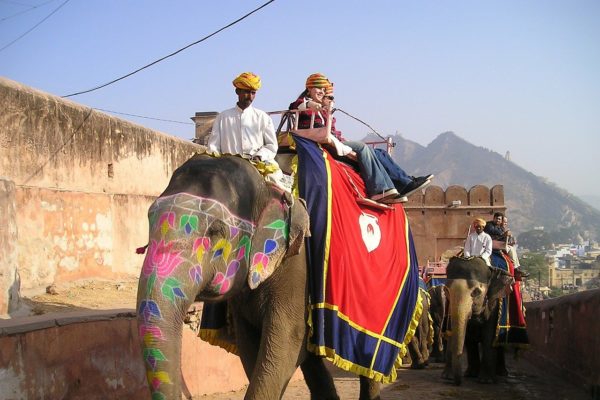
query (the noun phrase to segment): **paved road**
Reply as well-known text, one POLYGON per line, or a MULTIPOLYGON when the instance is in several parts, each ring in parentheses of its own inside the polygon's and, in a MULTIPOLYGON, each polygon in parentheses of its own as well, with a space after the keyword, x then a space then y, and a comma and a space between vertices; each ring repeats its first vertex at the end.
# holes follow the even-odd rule
MULTIPOLYGON (((445 400, 449 399, 480 400, 590 400, 591 396, 581 387, 571 384, 559 376, 549 376, 541 370, 523 358, 517 360, 507 360, 510 376, 503 382, 496 384, 480 384, 471 379, 465 379, 462 385, 458 387, 441 379, 442 364, 435 363, 423 370, 412 370, 406 367, 399 371, 399 377, 397 381, 391 384, 385 385, 382 391, 382 400, 445 400)), ((332 367, 336 387, 342 400, 352 400, 358 398, 358 379, 353 375, 332 367)), ((289 385, 283 398, 285 400, 306 400, 310 399, 309 393, 303 381, 297 381, 289 385)), ((199 397, 200 400, 236 400, 243 399, 244 391, 199 397)))

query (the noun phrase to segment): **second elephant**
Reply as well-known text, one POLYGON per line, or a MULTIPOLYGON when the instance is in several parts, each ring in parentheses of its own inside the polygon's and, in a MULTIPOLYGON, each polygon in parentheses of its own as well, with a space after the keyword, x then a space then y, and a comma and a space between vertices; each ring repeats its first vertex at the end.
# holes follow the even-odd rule
POLYGON ((449 262, 447 269, 447 281, 450 303, 451 334, 446 355, 446 365, 442 376, 453 380, 455 384, 460 385, 462 381, 462 356, 465 343, 467 343, 468 359, 469 365, 467 371, 468 375, 477 375, 482 382, 496 381, 497 350, 493 345, 498 318, 499 300, 504 297, 514 280, 512 276, 505 271, 497 268, 489 267, 481 257, 452 257, 449 262), (478 343, 478 339, 470 338, 466 339, 467 331, 481 334, 482 360, 479 364, 478 343))

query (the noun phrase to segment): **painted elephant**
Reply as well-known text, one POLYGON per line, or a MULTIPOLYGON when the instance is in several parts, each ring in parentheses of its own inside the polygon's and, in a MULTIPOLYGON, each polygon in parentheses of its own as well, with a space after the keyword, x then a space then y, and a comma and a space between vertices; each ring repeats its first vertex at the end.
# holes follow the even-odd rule
MULTIPOLYGON (((235 329, 237 349, 249 381, 245 399, 280 399, 294 371, 300 366, 313 399, 338 399, 333 381, 322 360, 306 351, 307 315, 306 259, 303 244, 308 231, 308 216, 302 201, 294 201, 279 190, 265 182, 254 166, 240 157, 226 156, 216 158, 200 155, 192 158, 175 171, 167 188, 149 209, 150 230, 148 247, 139 282, 137 304, 139 333, 152 399, 179 399, 183 390, 180 370, 182 325, 188 308, 193 301, 209 302, 227 300, 235 329)), ((379 388, 365 379, 365 392, 379 388)))
POLYGON ((451 336, 446 355, 446 364, 443 374, 444 378, 453 379, 455 384, 460 385, 462 380, 462 358, 463 348, 466 344, 468 359, 467 376, 478 376, 481 382, 491 382, 496 380, 497 355, 498 351, 493 345, 498 317, 499 301, 506 293, 513 281, 513 276, 498 268, 489 267, 481 257, 452 257, 449 262, 447 269, 447 285, 449 293, 450 303, 451 336), (478 347, 481 341, 482 359, 480 363, 478 347))
POLYGON ((446 345, 445 332, 444 332, 447 321, 449 304, 448 303, 447 287, 444 285, 437 285, 427 289, 430 296, 430 309, 429 311, 432 319, 433 335, 433 341, 430 356, 436 362, 445 362, 445 351, 446 345))

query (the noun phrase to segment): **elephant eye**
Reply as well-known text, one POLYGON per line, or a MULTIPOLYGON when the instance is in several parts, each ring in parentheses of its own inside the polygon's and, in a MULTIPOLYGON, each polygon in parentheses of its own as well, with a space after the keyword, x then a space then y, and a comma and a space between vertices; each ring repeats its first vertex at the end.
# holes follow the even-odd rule
POLYGON ((483 292, 481 288, 477 287, 476 288, 475 287, 471 293, 471 297, 479 297, 483 292))

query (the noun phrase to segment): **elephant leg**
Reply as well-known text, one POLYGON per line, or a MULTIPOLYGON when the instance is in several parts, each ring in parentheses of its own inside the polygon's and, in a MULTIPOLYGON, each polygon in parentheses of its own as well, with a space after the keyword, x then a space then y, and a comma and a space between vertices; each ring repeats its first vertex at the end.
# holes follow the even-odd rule
POLYGON ((255 364, 249 377, 249 384, 245 399, 276 400, 281 398, 290 379, 306 355, 306 342, 305 337, 307 329, 306 320, 306 265, 303 257, 291 257, 271 275, 269 279, 253 290, 248 290, 245 294, 234 299, 237 318, 242 316, 247 324, 252 324, 260 338, 255 364))
POLYGON ((496 376, 508 377, 509 373, 506 367, 505 356, 505 348, 501 346, 497 348, 496 376))
POLYGON ((250 380, 245 399, 250 400, 276 400, 282 397, 290 379, 300 363, 300 355, 304 350, 304 329, 286 329, 287 324, 277 323, 271 323, 267 320, 263 327, 260 345, 255 365, 249 380, 250 380))
POLYGON ((498 307, 495 307, 488 320, 484 323, 483 328, 481 345, 482 347, 482 365, 479 377, 479 383, 496 383, 497 381, 496 373, 497 357, 499 349, 493 346, 496 329, 496 322, 498 319, 498 307))
POLYGON ((468 365, 464 375, 466 377, 477 377, 480 375, 481 367, 479 347, 479 343, 481 335, 481 324, 471 320, 467 323, 467 331, 465 339, 465 346, 467 354, 467 363, 468 365))
POLYGON ((408 349, 410 354, 411 360, 411 369, 421 369, 425 368, 425 363, 422 354, 420 350, 421 346, 420 343, 421 341, 419 336, 416 333, 411 340, 408 345, 408 349))
POLYGON ((479 350, 479 344, 476 342, 466 342, 465 346, 467 354, 467 361, 468 365, 466 370, 464 374, 465 377, 478 377, 480 373, 481 369, 480 355, 479 350))
POLYGON ((373 380, 363 376, 360 376, 360 391, 359 400, 380 400, 380 394, 381 384, 373 380))
POLYGON ((260 346, 260 333, 254 326, 243 319, 236 316, 234 311, 234 321, 237 349, 246 375, 249 380, 252 375, 256 365, 258 354, 258 350, 260 346))
POLYGON ((333 379, 329 371, 325 366, 323 358, 315 355, 313 353, 309 353, 301 366, 305 381, 311 393, 311 400, 339 400, 334 383, 333 379))

